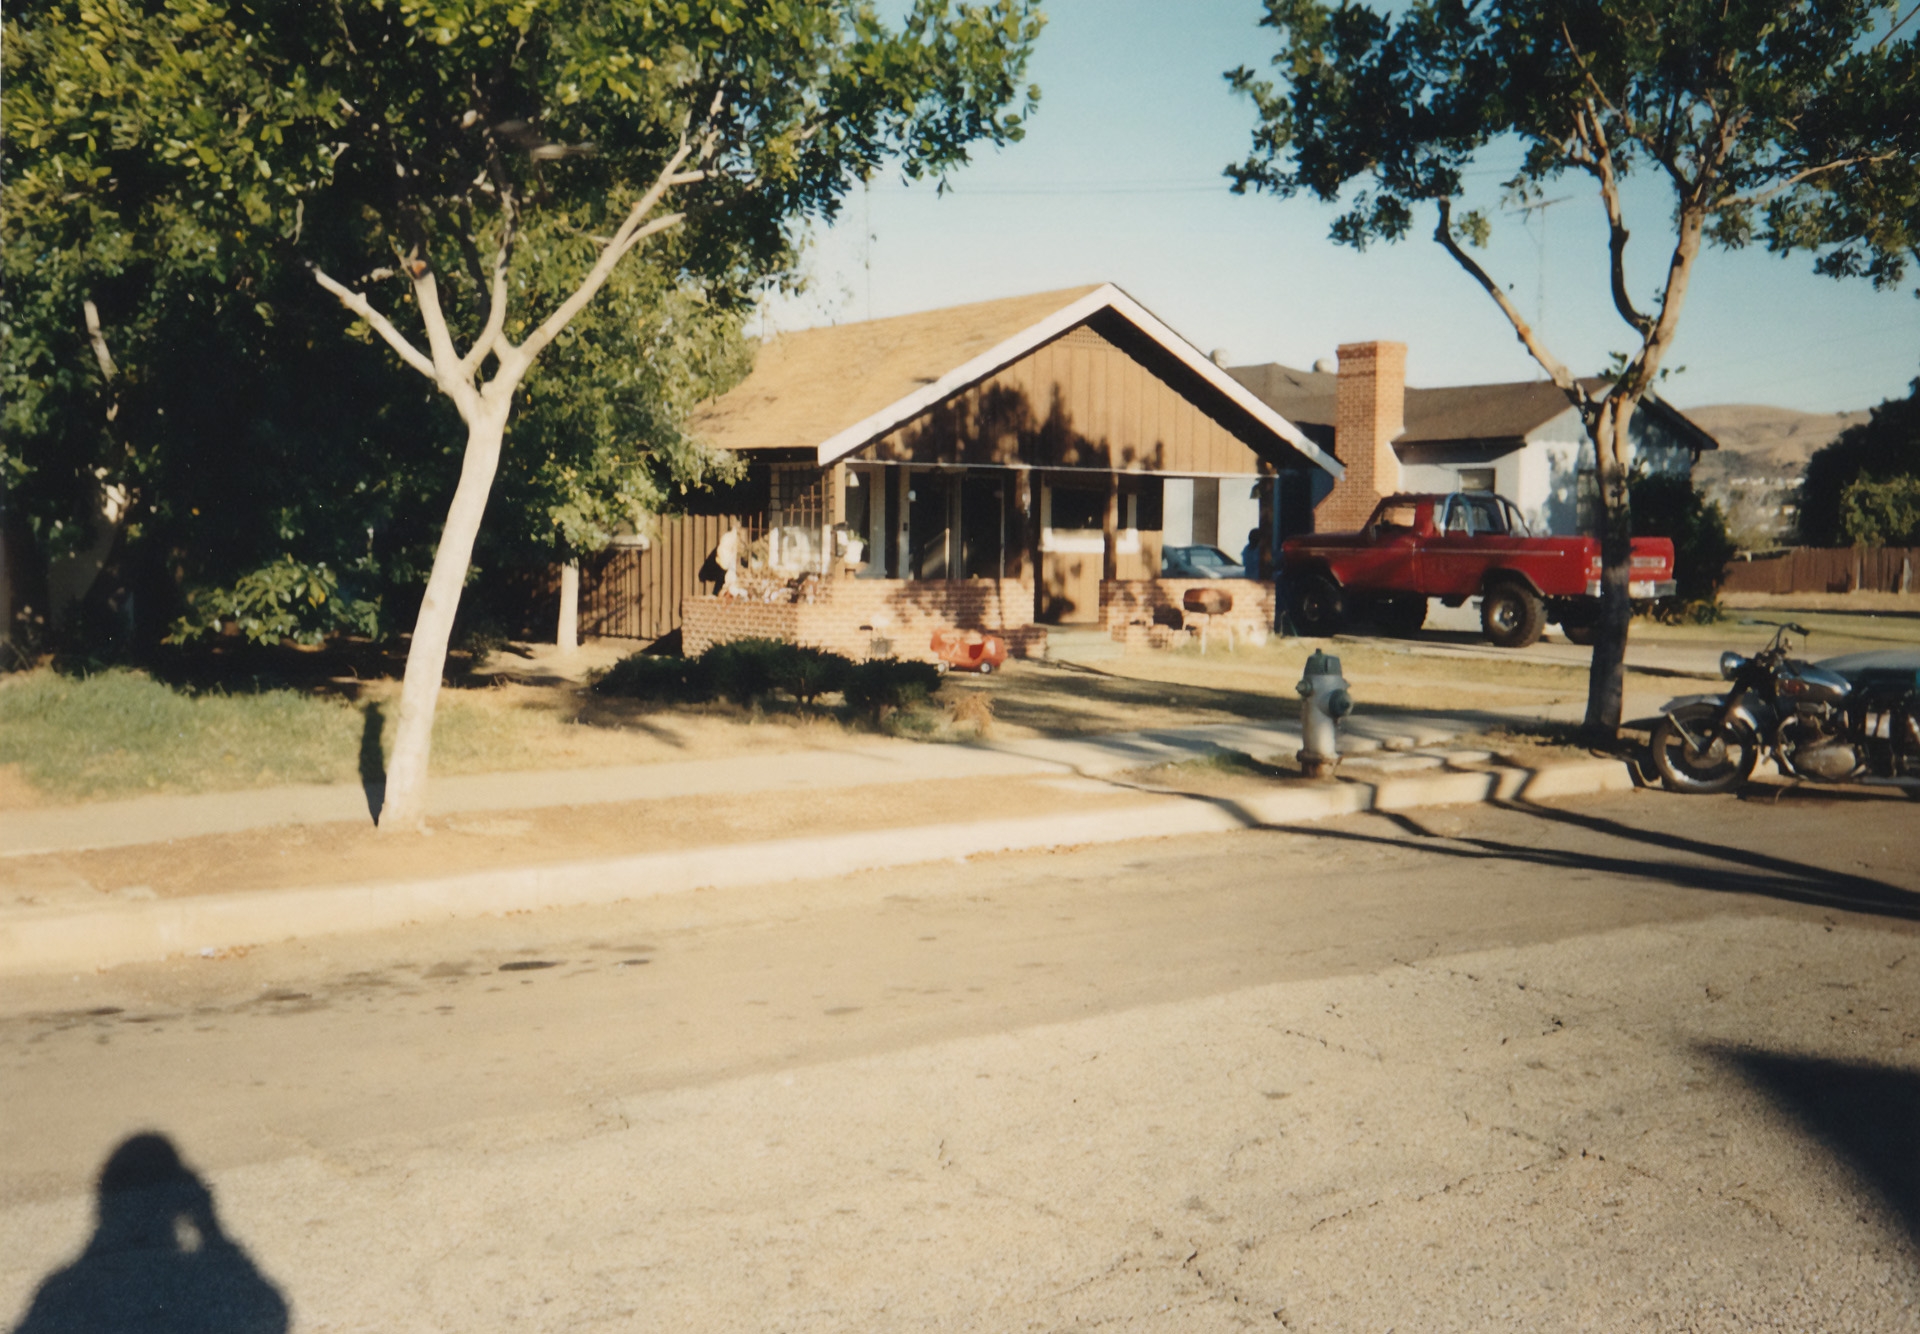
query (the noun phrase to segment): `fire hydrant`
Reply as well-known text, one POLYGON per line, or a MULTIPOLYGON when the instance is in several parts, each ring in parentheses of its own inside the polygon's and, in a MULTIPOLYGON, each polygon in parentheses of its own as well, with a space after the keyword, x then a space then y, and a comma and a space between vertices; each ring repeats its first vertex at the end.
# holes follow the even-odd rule
POLYGON ((1338 720, 1352 713, 1353 703, 1337 657, 1316 650, 1306 661, 1303 677, 1296 688, 1302 699, 1301 718, 1303 746, 1296 756, 1306 777, 1316 779, 1330 776, 1338 761, 1338 720))

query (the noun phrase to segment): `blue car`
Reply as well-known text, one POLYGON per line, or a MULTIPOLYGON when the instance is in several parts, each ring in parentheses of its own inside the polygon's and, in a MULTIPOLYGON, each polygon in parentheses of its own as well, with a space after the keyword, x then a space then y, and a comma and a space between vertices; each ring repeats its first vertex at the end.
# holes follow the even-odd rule
POLYGON ((1193 579, 1242 579, 1248 577, 1244 567, 1218 548, 1210 545, 1168 546, 1162 550, 1161 576, 1168 578, 1193 579))

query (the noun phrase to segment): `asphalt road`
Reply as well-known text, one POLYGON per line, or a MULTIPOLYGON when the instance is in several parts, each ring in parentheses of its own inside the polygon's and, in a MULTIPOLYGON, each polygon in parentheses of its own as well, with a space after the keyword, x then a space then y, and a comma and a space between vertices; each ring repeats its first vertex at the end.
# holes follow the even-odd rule
POLYGON ((145 1304, 151 1329, 1478 1329, 1920 1329, 1920 807, 1899 798, 1816 791, 1736 800, 1633 793, 1556 808, 1459 809, 911 869, 838 881, 391 932, 71 978, 0 981, 0 1318, 25 1331, 106 1327, 103 1303, 145 1304))

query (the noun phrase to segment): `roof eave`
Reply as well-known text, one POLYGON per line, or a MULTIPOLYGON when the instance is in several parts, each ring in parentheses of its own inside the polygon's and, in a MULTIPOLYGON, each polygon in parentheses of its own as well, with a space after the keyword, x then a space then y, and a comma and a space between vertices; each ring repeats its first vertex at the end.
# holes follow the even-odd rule
POLYGON ((1102 311, 1113 310, 1232 401, 1236 405, 1336 479, 1344 475, 1344 466, 1114 284, 1107 283, 959 366, 929 384, 835 434, 817 447, 817 459, 822 466, 835 463, 869 442, 1102 311))

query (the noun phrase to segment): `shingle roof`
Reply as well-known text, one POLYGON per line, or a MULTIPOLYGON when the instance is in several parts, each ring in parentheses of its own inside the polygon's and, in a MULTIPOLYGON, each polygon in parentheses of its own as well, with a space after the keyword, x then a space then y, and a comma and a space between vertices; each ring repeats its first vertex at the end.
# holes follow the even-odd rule
POLYGON ((695 410, 689 428, 712 446, 735 450, 795 450, 811 452, 828 464, 1102 310, 1116 313, 1210 384, 1252 420, 1337 477, 1344 471, 1329 453, 1113 284, 1101 284, 785 334, 763 347, 749 376, 731 391, 695 410))
POLYGON ((1098 289, 1096 285, 971 304, 878 320, 805 330, 780 335, 760 350, 748 378, 730 392, 696 410, 690 424, 694 434, 723 449, 811 449, 938 380, 948 372, 1098 289))
MULTIPOLYGON (((1518 441, 1571 408, 1565 394, 1548 380, 1404 390, 1404 428, 1394 444, 1518 441)), ((1330 442, 1336 418, 1336 373, 1305 371, 1271 363, 1229 369, 1229 373, 1289 420, 1315 438, 1330 442)), ((1700 448, 1717 448, 1711 437, 1669 405, 1649 397, 1642 408, 1659 413, 1698 439, 1700 448)), ((1591 391, 1603 389, 1607 381, 1596 377, 1580 381, 1591 391)))

